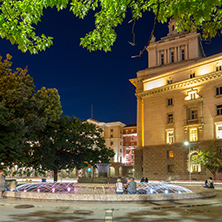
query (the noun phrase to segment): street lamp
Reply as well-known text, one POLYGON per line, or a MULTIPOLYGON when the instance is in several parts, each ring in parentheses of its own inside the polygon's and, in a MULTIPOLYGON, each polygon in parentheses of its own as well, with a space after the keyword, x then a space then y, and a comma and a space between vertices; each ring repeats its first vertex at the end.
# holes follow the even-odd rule
POLYGON ((183 143, 185 144, 183 145, 188 146, 189 150, 189 158, 188 165, 189 175, 189 179, 191 183, 191 161, 190 150, 190 146, 189 141, 188 143, 187 141, 183 143))

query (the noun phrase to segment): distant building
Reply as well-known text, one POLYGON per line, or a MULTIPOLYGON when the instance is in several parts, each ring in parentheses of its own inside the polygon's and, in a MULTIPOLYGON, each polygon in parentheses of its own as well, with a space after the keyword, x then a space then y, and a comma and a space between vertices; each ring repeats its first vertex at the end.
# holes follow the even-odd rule
POLYGON ((123 161, 122 161, 125 166, 133 166, 134 164, 134 151, 137 147, 137 126, 135 125, 126 125, 123 129, 123 161))
MULTIPOLYGON (((179 33, 175 30, 175 20, 169 21, 169 32, 167 36, 162 38, 157 42, 153 36, 151 43, 147 48, 148 54, 148 68, 137 72, 137 78, 131 79, 131 83, 136 87, 137 107, 137 149, 135 152, 135 177, 140 178, 147 175, 150 179, 157 179, 161 180, 170 179, 189 179, 189 176, 196 180, 205 179, 211 174, 199 165, 192 164, 192 156, 197 154, 197 149, 200 142, 216 139, 222 139, 222 53, 207 57, 206 58, 202 47, 200 34, 194 32, 190 33, 183 31, 179 33), (189 146, 184 145, 184 141, 189 141, 189 146)), ((222 174, 218 174, 218 179, 222 178, 222 174)))
POLYGON ((92 119, 88 119, 87 121, 98 126, 99 127, 103 129, 103 133, 102 136, 104 137, 106 146, 111 148, 114 150, 115 154, 114 158, 111 160, 111 164, 108 171, 108 176, 112 177, 117 176, 122 176, 123 174, 123 167, 122 169, 123 163, 123 127, 126 125, 121 122, 117 121, 118 122, 110 122, 106 123, 104 122, 100 122, 96 120, 92 119))

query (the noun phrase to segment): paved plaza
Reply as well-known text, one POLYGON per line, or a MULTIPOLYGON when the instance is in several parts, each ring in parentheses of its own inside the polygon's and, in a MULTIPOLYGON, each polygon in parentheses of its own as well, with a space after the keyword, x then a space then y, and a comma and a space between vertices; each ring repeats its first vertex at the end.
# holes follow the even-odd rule
POLYGON ((107 222, 124 222, 133 221, 137 222, 153 221, 157 222, 166 221, 200 222, 207 221, 222 221, 222 215, 221 211, 222 207, 222 187, 216 187, 217 196, 215 198, 190 200, 170 201, 136 202, 97 202, 75 201, 63 201, 43 200, 39 201, 35 200, 17 199, 8 198, 4 199, 0 199, 0 221, 3 222, 9 221, 14 222, 71 222, 75 221, 79 222, 92 221, 98 222, 102 221, 107 222), (31 206, 33 208, 25 208, 31 206))

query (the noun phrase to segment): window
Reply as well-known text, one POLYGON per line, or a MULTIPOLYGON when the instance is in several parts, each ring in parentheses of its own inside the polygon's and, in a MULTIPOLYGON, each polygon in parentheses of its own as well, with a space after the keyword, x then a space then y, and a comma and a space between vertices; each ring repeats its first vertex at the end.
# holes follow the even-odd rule
POLYGON ((113 138, 113 135, 111 133, 111 138, 113 138))
POLYGON ((120 149, 120 153, 122 153, 122 149, 120 149))
POLYGON ((168 172, 174 172, 174 165, 168 165, 168 172))
POLYGON ((126 143, 126 147, 128 147, 128 143, 126 143))
POLYGON ((167 132, 167 139, 166 137, 167 141, 166 141, 168 144, 172 144, 174 141, 174 131, 172 130, 167 130, 166 134, 167 132))
POLYGON ((167 151, 167 157, 169 158, 173 158, 174 156, 174 155, 173 151, 167 151))
POLYGON ((185 50, 183 48, 181 51, 181 60, 185 60, 185 50))
POLYGON ((126 141, 128 141, 128 137, 126 137, 126 141))
POLYGON ((172 106, 173 104, 173 98, 169 98, 168 100, 167 98, 167 106, 172 106))
POLYGON ((222 139, 222 124, 220 125, 216 125, 216 138, 218 139, 222 139))
POLYGON ((164 54, 162 52, 160 55, 160 65, 163 65, 164 63, 164 54))
POLYGON ((190 141, 197 141, 198 140, 197 129, 198 128, 191 128, 190 131, 190 141))
POLYGON ((216 66, 216 71, 221 71, 222 70, 222 66, 220 65, 218 66, 216 66))
POLYGON ((128 160, 129 159, 129 155, 127 153, 126 155, 126 159, 128 160))
POLYGON ((120 156, 120 163, 122 163, 122 156, 120 156))
POLYGON ((134 147, 134 143, 132 143, 131 146, 134 147))
POLYGON ((132 142, 134 140, 134 136, 132 136, 131 139, 132 142))
POLYGON ((174 52, 172 50, 170 54, 171 58, 171 61, 173 64, 174 60, 174 52))
POLYGON ((190 78, 195 78, 195 73, 191 73, 193 74, 190 74, 190 78))
POLYGON ((191 110, 190 117, 191 120, 196 120, 198 116, 197 114, 197 110, 191 110))
POLYGON ((222 105, 217 105, 216 107, 216 111, 217 115, 222 115, 222 105))
POLYGON ((222 87, 217 87, 216 86, 215 91, 216 96, 219 95, 221 95, 222 93, 222 87))
POLYGON ((173 114, 167 114, 167 121, 168 125, 169 123, 173 123, 173 114))
POLYGON ((112 140, 110 143, 111 147, 113 144, 112 140))
POLYGON ((172 84, 172 78, 171 80, 167 80, 167 85, 172 84))
POLYGON ((110 132, 113 132, 113 129, 110 129, 110 132))

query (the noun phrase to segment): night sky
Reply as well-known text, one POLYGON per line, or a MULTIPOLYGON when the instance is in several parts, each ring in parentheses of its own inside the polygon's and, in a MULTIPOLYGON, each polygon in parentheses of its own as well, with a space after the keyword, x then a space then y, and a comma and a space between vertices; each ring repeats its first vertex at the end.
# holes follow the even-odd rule
MULTIPOLYGON (((36 30, 39 35, 43 34, 54 37, 54 45, 44 51, 32 56, 29 52, 23 53, 17 49, 17 45, 11 45, 9 41, 0 39, 0 54, 4 59, 7 53, 12 54, 13 70, 17 67, 23 68, 28 67, 28 72, 34 80, 37 90, 44 86, 47 88, 57 88, 60 93, 63 115, 75 116, 83 119, 87 119, 91 117, 91 106, 93 103, 93 118, 100 121, 105 122, 120 121, 126 124, 136 124, 136 105, 135 88, 129 81, 130 78, 135 78, 137 71, 147 68, 147 52, 145 51, 142 57, 132 59, 131 56, 137 55, 147 43, 153 24, 154 17, 149 13, 136 23, 135 29, 136 37, 136 45, 133 47, 128 43, 133 37, 131 33, 132 23, 128 24, 131 17, 130 12, 123 24, 117 27, 117 40, 112 48, 112 51, 106 53, 102 51, 90 52, 80 46, 80 38, 93 29, 94 25, 94 17, 92 12, 83 20, 78 19, 67 9, 59 12, 55 9, 46 9, 43 14, 42 21, 36 26, 36 30)), ((204 51, 207 56, 222 52, 222 44, 221 37, 215 37, 211 43, 203 42, 204 51)), ((155 33, 156 41, 167 34, 168 30, 167 24, 158 24, 155 33)))

